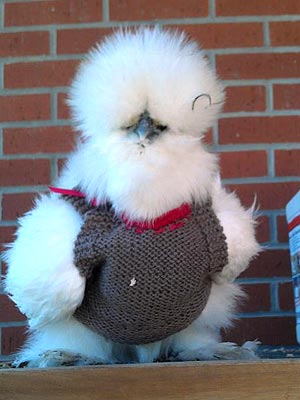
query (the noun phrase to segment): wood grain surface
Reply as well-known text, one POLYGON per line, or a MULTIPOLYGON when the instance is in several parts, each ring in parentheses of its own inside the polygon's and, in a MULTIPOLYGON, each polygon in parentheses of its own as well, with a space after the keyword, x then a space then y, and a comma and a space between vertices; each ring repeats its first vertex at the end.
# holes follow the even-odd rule
POLYGON ((160 399, 177 400, 215 400, 219 399, 226 400, 244 399, 269 400, 300 399, 300 360, 270 360, 255 362, 201 362, 146 364, 142 365, 123 365, 88 367, 71 367, 51 369, 21 369, 1 370, 0 375, 0 400, 41 400, 60 399, 67 400, 71 399, 108 400, 156 400, 160 399))

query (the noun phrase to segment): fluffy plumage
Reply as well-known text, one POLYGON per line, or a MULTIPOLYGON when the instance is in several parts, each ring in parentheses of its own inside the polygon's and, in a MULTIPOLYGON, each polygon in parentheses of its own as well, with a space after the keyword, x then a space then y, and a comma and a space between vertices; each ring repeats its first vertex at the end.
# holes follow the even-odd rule
POLYGON ((213 208, 223 227, 227 240, 229 263, 222 272, 215 275, 209 300, 202 314, 186 329, 162 341, 146 345, 130 346, 114 344, 81 324, 71 316, 80 304, 84 295, 85 279, 80 275, 73 262, 74 243, 83 221, 74 209, 55 194, 41 197, 36 203, 35 208, 21 219, 17 237, 5 256, 9 266, 6 282, 6 289, 18 306, 29 318, 31 337, 19 356, 19 361, 29 361, 31 366, 60 365, 63 357, 57 355, 57 350, 88 362, 150 361, 171 356, 175 359, 245 358, 253 356, 251 345, 238 348, 234 344, 220 343, 220 329, 230 326, 238 299, 243 295, 240 288, 232 282, 248 266, 250 259, 260 250, 254 235, 254 220, 251 212, 244 209, 235 195, 227 193, 221 186, 217 156, 208 152, 201 139, 215 121, 224 99, 222 86, 195 42, 187 40, 185 34, 156 29, 139 29, 135 32, 118 32, 93 49, 78 71, 70 91, 69 101, 76 126, 81 136, 77 148, 71 156, 57 184, 66 188, 80 187, 89 200, 110 201, 117 214, 123 213, 135 220, 150 220, 185 203, 196 202, 203 203, 211 197, 213 208), (151 119, 152 135, 142 134, 146 123, 142 116, 146 110, 151 119))

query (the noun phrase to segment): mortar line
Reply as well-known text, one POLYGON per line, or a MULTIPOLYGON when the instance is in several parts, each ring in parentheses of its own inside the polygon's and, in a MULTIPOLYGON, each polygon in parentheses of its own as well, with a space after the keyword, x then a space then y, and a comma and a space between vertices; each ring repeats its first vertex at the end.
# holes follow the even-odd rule
POLYGON ((214 63, 214 58, 212 52, 208 49, 204 49, 204 54, 206 58, 207 58, 209 63, 214 70, 215 70, 214 63))
POLYGON ((269 23, 268 21, 264 21, 263 24, 263 32, 264 42, 264 46, 269 47, 271 46, 270 41, 269 23))
POLYGON ((208 15, 215 23, 216 13, 215 0, 209 0, 208 7, 209 5, 208 15))
POLYGON ((213 70, 216 71, 216 56, 214 52, 211 52, 211 62, 213 70))
POLYGON ((296 314, 292 311, 275 311, 277 312, 271 311, 257 311, 259 312, 238 313, 236 314, 238 318, 242 318, 240 319, 247 318, 257 318, 284 317, 294 317, 295 315, 296 314))
MULTIPOLYGON (((3 217, 2 212, 3 212, 2 208, 3 196, 2 192, 0 192, 0 221, 1 221, 3 217)), ((0 264, 1 262, 1 256, 0 258, 0 264)), ((0 287, 1 289, 1 284, 0 287)))
POLYGON ((7 128, 20 128, 25 127, 23 128, 30 127, 34 127, 55 126, 71 126, 73 121, 69 120, 64 120, 60 119, 56 121, 54 121, 50 119, 51 120, 38 120, 26 121, 6 122, 0 123, 0 127, 7 128))
POLYGON ((257 216, 264 216, 268 217, 273 216, 276 218, 278 217, 276 216, 285 216, 285 209, 277 209, 273 210, 259 210, 259 215, 257 216))
POLYGON ((298 53, 300 48, 299 46, 289 46, 283 47, 285 46, 271 47, 262 46, 258 47, 230 47, 226 48, 210 49, 218 55, 237 55, 242 54, 240 55, 249 54, 279 54, 298 53))
POLYGON ((279 307, 279 303, 278 288, 278 282, 270 282, 270 296, 271 306, 270 311, 275 312, 281 311, 279 307))
POLYGON ((11 89, 6 88, 1 91, 1 95, 4 96, 16 95, 37 94, 51 94, 51 92, 55 93, 60 92, 65 92, 69 91, 67 86, 65 87, 35 87, 31 88, 11 89))
MULTIPOLYGON (((246 47, 215 49, 209 48, 203 50, 207 53, 210 53, 216 56, 227 56, 235 55, 268 54, 297 54, 300 50, 300 46, 294 46, 292 47, 277 47, 275 53, 274 52, 274 48, 262 47, 246 47)), ((53 54, 45 55, 34 55, 18 57, 3 57, 2 60, 5 64, 22 63, 49 61, 82 60, 86 52, 77 54, 71 53, 67 54, 51 55, 53 54)))
POLYGON ((4 156, 3 155, 3 129, 4 128, 0 127, 0 157, 4 156))
POLYGON ((296 142, 283 142, 281 143, 271 143, 273 144, 265 143, 258 143, 236 144, 221 144, 214 146, 212 146, 212 150, 216 152, 225 152, 229 151, 236 152, 234 151, 263 150, 267 150, 271 148, 275 150, 280 150, 281 149, 283 150, 300 149, 300 143, 296 142))
POLYGON ((57 96, 58 98, 57 92, 51 92, 50 94, 50 98, 51 116, 51 121, 55 123, 56 122, 58 117, 57 116, 57 96))
POLYGON ((23 327, 28 326, 28 323, 25 321, 11 321, 7 322, 0 322, 0 328, 15 327, 23 327))
POLYGON ((259 177, 251 177, 233 178, 229 178, 223 179, 223 182, 227 184, 242 184, 261 183, 275 183, 292 182, 296 182, 294 183, 300 182, 300 177, 297 176, 293 177, 276 177, 263 176, 259 177))
POLYGON ((0 360, 3 362, 9 362, 14 361, 15 357, 15 355, 13 354, 7 355, 3 355, 1 352, 0 356, 0 360))
MULTIPOLYGON (((44 192, 49 190, 48 185, 33 185, 29 186, 20 186, 2 187, 2 193, 5 194, 14 194, 29 193, 44 192)), ((11 223, 6 224, 6 222, 4 221, 0 221, 1 226, 11 226, 11 223)))
POLYGON ((50 55, 52 56, 56 56, 57 54, 57 33, 56 29, 50 29, 49 34, 49 41, 50 41, 49 45, 50 55))
MULTIPOLYGON (((222 82, 225 87, 246 86, 259 86, 264 85, 265 87, 268 83, 273 84, 293 84, 297 83, 300 84, 300 78, 278 78, 280 79, 264 80, 266 79, 260 80, 254 80, 256 79, 251 80, 243 79, 242 81, 236 80, 233 81, 229 80, 223 80, 222 82)), ((68 86, 57 86, 55 87, 44 87, 22 88, 3 88, 2 95, 21 94, 43 93, 47 93, 52 90, 59 92, 68 92, 68 86)), ((291 111, 298 111, 296 109, 291 111)), ((0 67, 1 69, 1 62, 0 67)))
POLYGON ((110 10, 109 5, 110 7, 109 0, 102 0, 102 8, 103 18, 103 22, 109 22, 110 18, 110 10))
MULTIPOLYGON (((276 176, 272 177, 268 176, 255 176, 251 177, 231 178, 224 178, 223 180, 227 183, 265 183, 298 182, 300 178, 297 174, 296 176, 276 176)), ((36 153, 26 153, 8 154, 4 154, 0 159, 9 159, 32 158, 34 155, 41 159, 45 158, 49 158, 49 156, 54 155, 60 157, 64 157, 70 152, 62 153, 51 153, 40 152, 36 153)), ((249 151, 263 150, 267 151, 269 149, 262 146, 256 146, 244 147, 247 145, 238 146, 234 147, 218 148, 218 150, 215 148, 222 145, 210 145, 210 153, 234 152, 249 151)), ((283 150, 300 149, 300 143, 295 144, 291 143, 284 143, 280 146, 278 146, 278 150, 283 150)), ((27 126, 23 128, 28 128, 31 126, 27 126)), ((52 125, 45 125, 48 126, 54 126, 52 125)))
POLYGON ((212 129, 213 142, 216 146, 217 144, 218 146, 219 140, 218 125, 218 124, 219 123, 215 122, 212 129))
POLYGON ((286 212, 284 208, 281 213, 279 210, 276 214, 276 218, 278 216, 286 216, 286 212))
POLYGON ((84 53, 80 54, 69 54, 51 55, 53 54, 33 56, 11 57, 2 58, 2 62, 6 64, 7 65, 17 63, 30 63, 34 62, 53 61, 58 61, 79 60, 79 61, 83 59, 84 53))
MULTIPOLYGON (((276 176, 272 177, 265 175, 263 176, 242 177, 234 178, 223 178, 224 184, 250 184, 255 183, 255 184, 278 183, 296 183, 300 182, 300 176, 276 176)), ((61 158, 65 157, 71 152, 67 151, 65 152, 48 152, 50 153, 42 152, 37 152, 33 153, 29 152, 25 153, 8 154, 4 154, 1 156, 1 160, 7 160, 30 159, 34 158, 39 159, 48 159, 53 156, 61 158)), ((235 151, 230 149, 229 152, 234 152, 249 151, 249 149, 234 149, 235 151)), ((221 151, 217 151, 210 148, 210 152, 214 154, 222 153, 221 151)), ((300 143, 298 147, 300 149, 300 143)), ((257 148, 254 149, 257 150, 257 148)))
POLYGON ((50 162, 50 175, 51 183, 55 181, 57 178, 57 162, 55 158, 53 157, 51 157, 50 162))
POLYGON ((285 116, 299 116, 299 109, 294 109, 296 110, 272 110, 271 112, 267 110, 268 111, 249 111, 233 112, 221 113, 220 118, 226 119, 224 118, 249 117, 263 117, 280 116, 284 117, 285 116))
POLYGON ((24 160, 29 159, 40 159, 38 160, 47 159, 45 160, 49 159, 54 156, 63 157, 67 157, 65 156, 69 153, 52 153, 38 152, 36 153, 28 153, 8 154, 1 157, 1 160, 16 160, 20 159, 24 160))
POLYGON ((276 244, 278 243, 277 241, 276 222, 276 216, 274 214, 269 216, 270 232, 270 242, 275 242, 276 244))
MULTIPOLYGON (((149 25, 154 23, 153 19, 147 20, 125 21, 100 21, 79 23, 73 22, 74 23, 51 24, 39 25, 11 26, 5 27, 5 31, 32 31, 50 29, 52 27, 56 29, 77 29, 93 27, 113 27, 124 26, 145 25, 149 25)), ((273 15, 267 15, 259 16, 255 15, 251 16, 217 16, 212 22, 218 24, 227 23, 243 23, 252 22, 254 23, 259 22, 264 23, 266 19, 270 22, 295 21, 300 21, 300 15, 296 14, 292 15, 281 15, 277 16, 273 15)), ((185 19, 180 18, 160 19, 155 22, 163 24, 176 25, 204 24, 211 23, 211 15, 206 17, 184 18, 185 19)))
POLYGON ((4 3, 2 0, 0 3, 0 30, 3 30, 5 26, 4 18, 5 12, 4 3))
POLYGON ((262 79, 244 79, 240 81, 238 80, 222 80, 223 84, 230 86, 234 86, 253 85, 265 85, 269 82, 272 84, 289 84, 300 83, 300 78, 294 77, 292 78, 282 78, 262 79))
POLYGON ((272 177, 273 179, 276 175, 275 174, 275 163, 274 150, 270 148, 270 149, 267 150, 268 160, 267 159, 268 176, 272 177))
MULTIPOLYGON (((272 225, 274 230, 274 236, 276 243, 280 243, 278 239, 278 231, 277 220, 277 216, 280 214, 275 214, 274 212, 271 217, 272 221, 272 225)), ((271 233, 271 229, 270 227, 270 231, 271 233)))
POLYGON ((291 278, 289 277, 262 277, 260 278, 237 278, 235 282, 245 285, 256 284, 260 284, 265 283, 269 284, 274 283, 286 283, 291 281, 291 278))
POLYGON ((269 80, 266 84, 266 103, 267 107, 266 112, 273 113, 278 111, 274 109, 273 92, 273 86, 271 82, 269 80))
MULTIPOLYGON (((0 0, 1 1, 3 1, 7 3, 11 2, 16 3, 24 3, 24 0, 0 0)), ((26 4, 28 2, 38 2, 42 0, 26 0, 26 4)))
MULTIPOLYGON (((0 221, 0 227, 14 227, 18 226, 18 222, 17 219, 19 218, 16 218, 16 220, 8 220, 0 221)), ((3 193, 4 195, 6 194, 4 193, 3 193)), ((17 194, 19 193, 14 193, 17 194)))
POLYGON ((2 92, 4 88, 4 66, 2 62, 0 62, 0 90, 2 95, 2 92))

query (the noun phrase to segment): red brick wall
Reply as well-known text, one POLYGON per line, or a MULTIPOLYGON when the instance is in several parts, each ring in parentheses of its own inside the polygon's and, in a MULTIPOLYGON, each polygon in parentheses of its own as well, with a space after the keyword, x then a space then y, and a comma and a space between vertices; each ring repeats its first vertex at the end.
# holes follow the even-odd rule
MULTIPOLYGON (((252 263, 251 268, 241 276, 241 282, 250 296, 241 313, 242 318, 236 329, 226 333, 227 339, 239 341, 258 338, 265 344, 295 344, 293 308, 286 227, 284 215, 285 204, 300 186, 300 116, 300 4, 299 0, 150 0, 81 0, 5 1, 0 2, 0 124, 0 243, 11 242, 16 225, 16 218, 32 206, 32 199, 37 191, 47 191, 47 186, 56 176, 66 153, 72 148, 73 138, 68 111, 64 103, 67 87, 82 56, 94 42, 120 25, 144 24, 155 20, 162 25, 180 27, 201 42, 227 89, 227 104, 219 122, 210 135, 214 150, 220 152, 224 183, 237 192, 245 205, 250 205, 256 192, 261 209, 258 239, 270 248, 252 263)), ((26 321, 4 294, 0 294, 0 318, 2 358, 14 351, 22 343, 26 321)))

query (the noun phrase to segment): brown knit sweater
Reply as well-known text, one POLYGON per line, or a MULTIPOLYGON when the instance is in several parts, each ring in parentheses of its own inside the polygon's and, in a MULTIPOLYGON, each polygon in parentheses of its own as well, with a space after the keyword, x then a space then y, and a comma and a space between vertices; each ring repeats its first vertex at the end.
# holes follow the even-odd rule
POLYGON ((201 314, 207 302, 211 287, 211 274, 221 270, 227 263, 227 247, 223 230, 209 203, 204 206, 194 205, 190 208, 190 213, 179 221, 167 221, 167 225, 162 228, 150 229, 148 224, 142 229, 117 216, 109 205, 94 207, 88 204, 85 199, 71 196, 63 196, 83 215, 84 223, 75 243, 74 254, 75 264, 82 275, 87 278, 85 294, 82 304, 75 312, 76 319, 114 342, 132 344, 143 344, 161 340, 187 327, 201 314))

